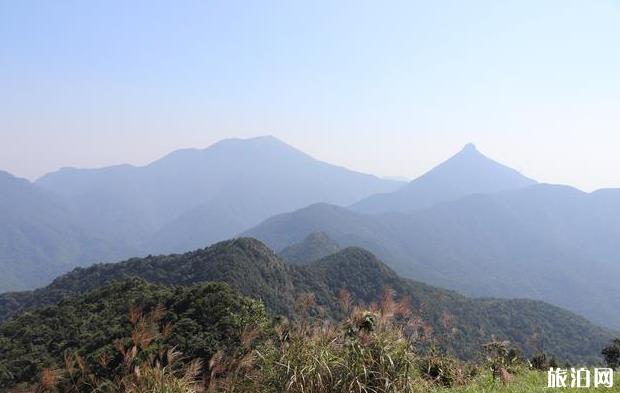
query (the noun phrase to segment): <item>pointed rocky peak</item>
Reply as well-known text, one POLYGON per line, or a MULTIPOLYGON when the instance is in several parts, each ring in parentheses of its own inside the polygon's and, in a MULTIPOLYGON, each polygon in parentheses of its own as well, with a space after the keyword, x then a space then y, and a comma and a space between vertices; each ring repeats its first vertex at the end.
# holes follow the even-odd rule
POLYGON ((458 162, 460 166, 464 162, 484 162, 490 165, 493 164, 499 164, 494 161, 478 150, 475 144, 471 143, 468 143, 457 153, 452 156, 434 168, 430 172, 437 169, 442 167, 449 163, 458 162))
POLYGON ((421 181, 428 177, 433 177, 445 176, 455 181, 463 180, 476 182, 476 179, 483 180, 489 183, 489 189, 494 189, 519 188, 521 184, 534 184, 534 181, 524 176, 517 171, 490 158, 478 150, 473 143, 467 143, 460 151, 419 178, 414 180, 413 182, 421 181), (516 187, 508 186, 504 186, 503 183, 514 183, 516 187), (485 180, 485 176, 492 176, 485 180), (492 186, 493 183, 497 184, 497 187, 492 186), (460 178, 464 176, 464 180, 460 178))
POLYGON ((515 170, 491 159, 480 152, 473 143, 468 143, 456 154, 395 192, 384 194, 378 194, 361 201, 353 206, 356 210, 368 213, 399 212, 409 212, 430 207, 438 203, 455 200, 471 194, 482 193, 489 193, 526 187, 537 183, 515 170))

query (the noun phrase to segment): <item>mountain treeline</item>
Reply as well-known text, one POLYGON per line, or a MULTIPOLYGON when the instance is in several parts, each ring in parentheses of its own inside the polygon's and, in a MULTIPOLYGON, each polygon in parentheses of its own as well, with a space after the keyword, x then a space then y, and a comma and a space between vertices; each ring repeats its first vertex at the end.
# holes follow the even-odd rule
POLYGON ((220 243, 205 249, 183 254, 132 259, 121 263, 96 265, 89 268, 80 268, 60 277, 47 287, 30 292, 0 294, 0 318, 6 319, 25 311, 57 303, 74 296, 84 294, 115 280, 136 276, 155 284, 184 286, 213 281, 225 282, 250 297, 264 302, 271 315, 279 315, 294 319, 298 317, 298 298, 310 294, 314 300, 309 312, 313 315, 338 320, 343 316, 338 299, 340 291, 345 290, 357 304, 370 305, 379 301, 387 288, 398 300, 407 299, 411 311, 418 316, 422 328, 431 330, 438 344, 448 352, 465 359, 474 357, 481 345, 494 338, 510 340, 527 354, 545 351, 572 362, 600 362, 599 349, 611 338, 612 334, 569 312, 542 302, 527 300, 476 299, 401 278, 369 252, 359 248, 347 248, 308 265, 288 265, 263 244, 253 239, 242 238, 220 243))

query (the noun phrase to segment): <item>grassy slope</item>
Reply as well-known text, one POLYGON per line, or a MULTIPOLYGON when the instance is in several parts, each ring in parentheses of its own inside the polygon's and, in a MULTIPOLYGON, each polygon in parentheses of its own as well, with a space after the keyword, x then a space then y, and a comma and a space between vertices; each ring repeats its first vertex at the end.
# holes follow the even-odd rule
POLYGON ((511 383, 505 386, 498 382, 494 382, 489 374, 482 375, 472 383, 466 386, 452 388, 448 389, 438 388, 432 391, 432 393, 517 393, 564 392, 597 392, 604 393, 620 392, 620 386, 617 382, 618 374, 616 371, 615 386, 612 388, 605 388, 601 387, 597 388, 581 389, 572 388, 553 389, 547 388, 547 376, 546 372, 529 371, 521 375, 515 376, 515 380, 511 383))

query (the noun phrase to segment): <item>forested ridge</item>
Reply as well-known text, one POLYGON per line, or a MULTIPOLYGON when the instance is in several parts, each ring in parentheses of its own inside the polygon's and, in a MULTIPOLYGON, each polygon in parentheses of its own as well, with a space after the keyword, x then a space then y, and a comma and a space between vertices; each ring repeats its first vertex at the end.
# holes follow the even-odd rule
POLYGON ((60 277, 47 287, 29 292, 0 294, 0 318, 7 319, 21 311, 51 305, 100 287, 115 280, 138 277, 154 284, 173 286, 185 286, 212 281, 225 282, 245 295, 263 302, 272 316, 283 316, 293 319, 298 318, 298 298, 311 294, 315 302, 309 311, 314 315, 334 319, 343 317, 337 297, 342 290, 348 291, 356 304, 370 305, 379 301, 387 288, 399 299, 408 299, 410 310, 419 317, 423 328, 432 330, 434 338, 442 348, 462 358, 474 358, 482 344, 493 338, 510 340, 528 354, 543 350, 573 362, 598 362, 600 349, 612 336, 611 332, 596 326, 584 319, 560 308, 538 301, 469 298, 456 293, 401 278, 365 249, 350 247, 306 265, 289 265, 261 242, 249 238, 239 238, 189 253, 133 259, 118 263, 100 264, 87 268, 80 268, 60 277))

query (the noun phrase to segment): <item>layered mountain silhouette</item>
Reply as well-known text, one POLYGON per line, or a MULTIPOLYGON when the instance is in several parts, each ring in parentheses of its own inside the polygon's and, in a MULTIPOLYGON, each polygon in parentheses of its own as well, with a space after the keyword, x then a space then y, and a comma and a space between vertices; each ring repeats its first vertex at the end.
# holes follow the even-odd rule
POLYGON ((470 143, 457 154, 420 177, 412 181, 405 186, 396 191, 371 196, 358 202, 351 207, 355 210, 366 213, 399 212, 410 212, 418 209, 427 208, 441 202, 452 201, 471 194, 496 192, 504 190, 521 188, 535 184, 535 181, 524 176, 515 170, 489 159, 478 151, 474 145, 470 143))
POLYGON ((144 167, 137 167, 125 165, 92 170, 84 169, 63 169, 40 178, 36 184, 69 200, 87 225, 105 237, 129 239, 130 243, 149 252, 184 251, 230 237, 272 215, 300 208, 316 202, 327 202, 342 205, 347 205, 374 193, 395 190, 400 183, 355 172, 319 161, 273 137, 259 137, 250 139, 226 139, 202 150, 190 149, 176 151, 144 167))
POLYGON ((271 218, 244 234, 260 239, 278 250, 299 242, 310 233, 323 231, 343 246, 362 246, 374 252, 403 276, 478 296, 524 297, 542 299, 577 312, 597 322, 620 328, 620 299, 613 295, 620 279, 620 245, 614 239, 620 238, 620 190, 604 190, 588 194, 569 187, 540 184, 525 188, 491 194, 478 194, 411 213, 396 213, 377 215, 362 214, 334 205, 320 204, 271 218))
MULTIPOLYGON (((0 320, 12 317, 25 310, 31 310, 57 303, 62 300, 86 294, 115 280, 138 277, 155 284, 184 286, 210 281, 226 282, 246 295, 263 301, 274 315, 297 317, 296 298, 311 291, 315 296, 316 304, 310 312, 336 319, 343 313, 338 301, 338 293, 345 289, 356 302, 367 305, 380 300, 387 287, 399 298, 406 297, 410 299, 411 309, 433 332, 434 337, 441 346, 462 358, 473 358, 482 344, 494 338, 510 340, 524 349, 527 355, 542 349, 573 362, 596 361, 601 346, 612 337, 611 332, 596 326, 574 314, 543 302, 525 300, 475 299, 402 278, 368 251, 360 248, 347 248, 307 265, 289 265, 282 260, 270 249, 255 239, 242 238, 219 243, 207 248, 183 254, 133 259, 120 263, 95 265, 88 268, 80 268, 60 277, 48 286, 31 292, 0 294, 0 320)), ((49 316, 54 309, 30 314, 49 316)), ((72 304, 66 301, 59 304, 72 304)))
POLYGON ((4 173, 0 174, 0 270, 8 272, 0 278, 0 291, 30 288, 49 282, 54 276, 75 266, 153 253, 183 251, 201 247, 234 236, 274 214, 294 210, 315 202, 327 202, 346 205, 372 194, 396 189, 401 183, 355 172, 319 161, 272 137, 260 137, 246 140, 236 139, 224 140, 205 149, 188 149, 176 151, 144 167, 125 165, 96 169, 64 169, 44 176, 33 184, 4 173))
POLYGON ((620 243, 620 190, 609 189, 587 194, 571 187, 540 184, 488 158, 469 145, 452 158, 408 184, 385 180, 321 162, 269 136, 245 140, 235 139, 221 141, 206 149, 183 149, 143 167, 124 165, 98 169, 64 169, 46 176, 33 183, 0 172, 0 292, 38 287, 71 267, 150 254, 190 251, 239 234, 262 239, 292 263, 307 264, 338 251, 341 247, 356 246, 370 250, 402 276, 478 296, 523 297, 544 300, 569 309, 612 328, 620 328, 620 301, 614 296, 620 277, 620 243))

